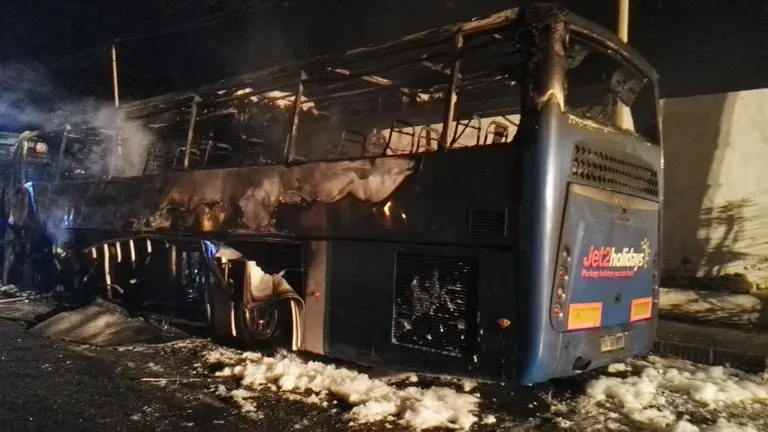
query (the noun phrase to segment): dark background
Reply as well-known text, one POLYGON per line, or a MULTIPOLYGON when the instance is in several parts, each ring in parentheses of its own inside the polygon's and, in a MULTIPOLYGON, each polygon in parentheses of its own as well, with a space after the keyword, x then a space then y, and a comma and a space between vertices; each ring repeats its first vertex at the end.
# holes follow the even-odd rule
MULTIPOLYGON (((4 0, 2 6, 2 26, 0 32, 0 65, 24 65, 49 74, 50 81, 74 96, 91 96, 112 99, 109 41, 136 28, 131 36, 155 32, 196 20, 220 17, 219 21, 201 28, 118 43, 121 101, 184 88, 257 69, 368 44, 384 42, 413 32, 488 14, 517 5, 519 1, 485 0, 88 0, 4 0), (136 29, 150 19, 155 21, 136 29)), ((662 96, 671 97, 763 87, 768 87, 768 0, 632 0, 629 39, 658 69, 662 78, 662 96)), ((616 0, 570 0, 564 2, 570 9, 611 29, 615 29, 617 6, 616 0)))

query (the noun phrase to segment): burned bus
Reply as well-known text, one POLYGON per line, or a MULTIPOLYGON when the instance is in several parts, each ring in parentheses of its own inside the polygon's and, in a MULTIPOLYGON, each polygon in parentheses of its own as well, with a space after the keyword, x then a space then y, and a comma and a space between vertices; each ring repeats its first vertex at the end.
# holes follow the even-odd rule
POLYGON ((530 6, 408 36, 393 42, 236 77, 190 91, 159 96, 123 106, 118 135, 87 146, 87 134, 72 129, 63 143, 52 180, 5 184, 4 209, 11 229, 6 230, 6 274, 39 262, 29 283, 56 284, 194 321, 255 348, 278 345, 369 365, 527 384, 568 376, 651 350, 656 328, 663 168, 656 72, 639 54, 608 31, 569 12, 549 6, 530 6))

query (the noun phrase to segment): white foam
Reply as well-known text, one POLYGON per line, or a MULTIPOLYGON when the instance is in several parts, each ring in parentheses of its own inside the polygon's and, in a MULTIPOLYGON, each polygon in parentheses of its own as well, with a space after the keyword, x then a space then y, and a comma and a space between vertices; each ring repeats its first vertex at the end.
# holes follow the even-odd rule
MULTIPOLYGON (((283 352, 273 358, 256 353, 243 353, 222 349, 216 349, 205 353, 205 364, 219 366, 216 376, 236 378, 240 386, 236 393, 229 393, 243 407, 252 407, 245 404, 256 390, 274 388, 292 399, 300 399, 308 403, 327 405, 329 400, 342 399, 354 406, 348 415, 355 423, 367 423, 381 421, 395 421, 418 430, 437 427, 466 430, 479 420, 476 414, 479 397, 444 387, 433 387, 425 389, 413 386, 395 387, 381 379, 373 379, 367 375, 348 369, 313 361, 306 362, 292 354, 283 352)), ((491 424, 496 419, 488 417, 483 420, 491 424)))
POLYGON ((595 426, 604 431, 608 420, 618 422, 619 426, 641 425, 650 429, 680 432, 707 431, 738 431, 749 432, 768 427, 768 418, 759 414, 765 410, 764 404, 768 402, 768 381, 763 377, 719 366, 709 367, 678 360, 649 357, 647 361, 631 361, 611 365, 608 369, 609 373, 632 371, 630 377, 603 376, 590 382, 587 386, 586 395, 575 401, 558 401, 553 411, 568 421, 595 426), (697 414, 702 418, 719 418, 714 424, 703 419, 697 424, 688 417, 697 414), (729 413, 734 418, 726 418, 729 413))

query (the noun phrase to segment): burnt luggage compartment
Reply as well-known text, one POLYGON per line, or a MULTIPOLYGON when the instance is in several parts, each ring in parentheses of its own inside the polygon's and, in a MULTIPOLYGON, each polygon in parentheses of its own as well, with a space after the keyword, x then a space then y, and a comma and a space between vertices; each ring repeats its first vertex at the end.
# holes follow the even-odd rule
POLYGON ((329 299, 327 313, 327 354, 332 357, 396 369, 442 374, 509 380, 514 379, 515 325, 502 328, 496 323, 501 318, 514 319, 513 272, 498 272, 497 268, 510 268, 513 259, 508 251, 469 247, 456 247, 367 242, 363 248, 360 242, 336 241, 329 243, 329 299))

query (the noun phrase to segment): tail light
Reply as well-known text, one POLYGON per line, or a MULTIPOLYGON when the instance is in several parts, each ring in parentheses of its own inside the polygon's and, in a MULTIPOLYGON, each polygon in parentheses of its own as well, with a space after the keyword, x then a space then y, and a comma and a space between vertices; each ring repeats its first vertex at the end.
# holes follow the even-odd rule
POLYGON ((561 252, 558 262, 558 267, 555 285, 555 300, 552 309, 552 314, 555 319, 562 319, 563 315, 563 309, 567 294, 567 287, 569 268, 571 261, 571 256, 568 248, 564 247, 561 252))
POLYGON ((565 289, 563 285, 559 285, 556 291, 556 299, 559 301, 563 301, 565 298, 565 289))
POLYGON ((48 146, 44 142, 38 141, 35 139, 27 140, 25 145, 28 153, 30 152, 36 155, 42 155, 48 153, 48 146))

